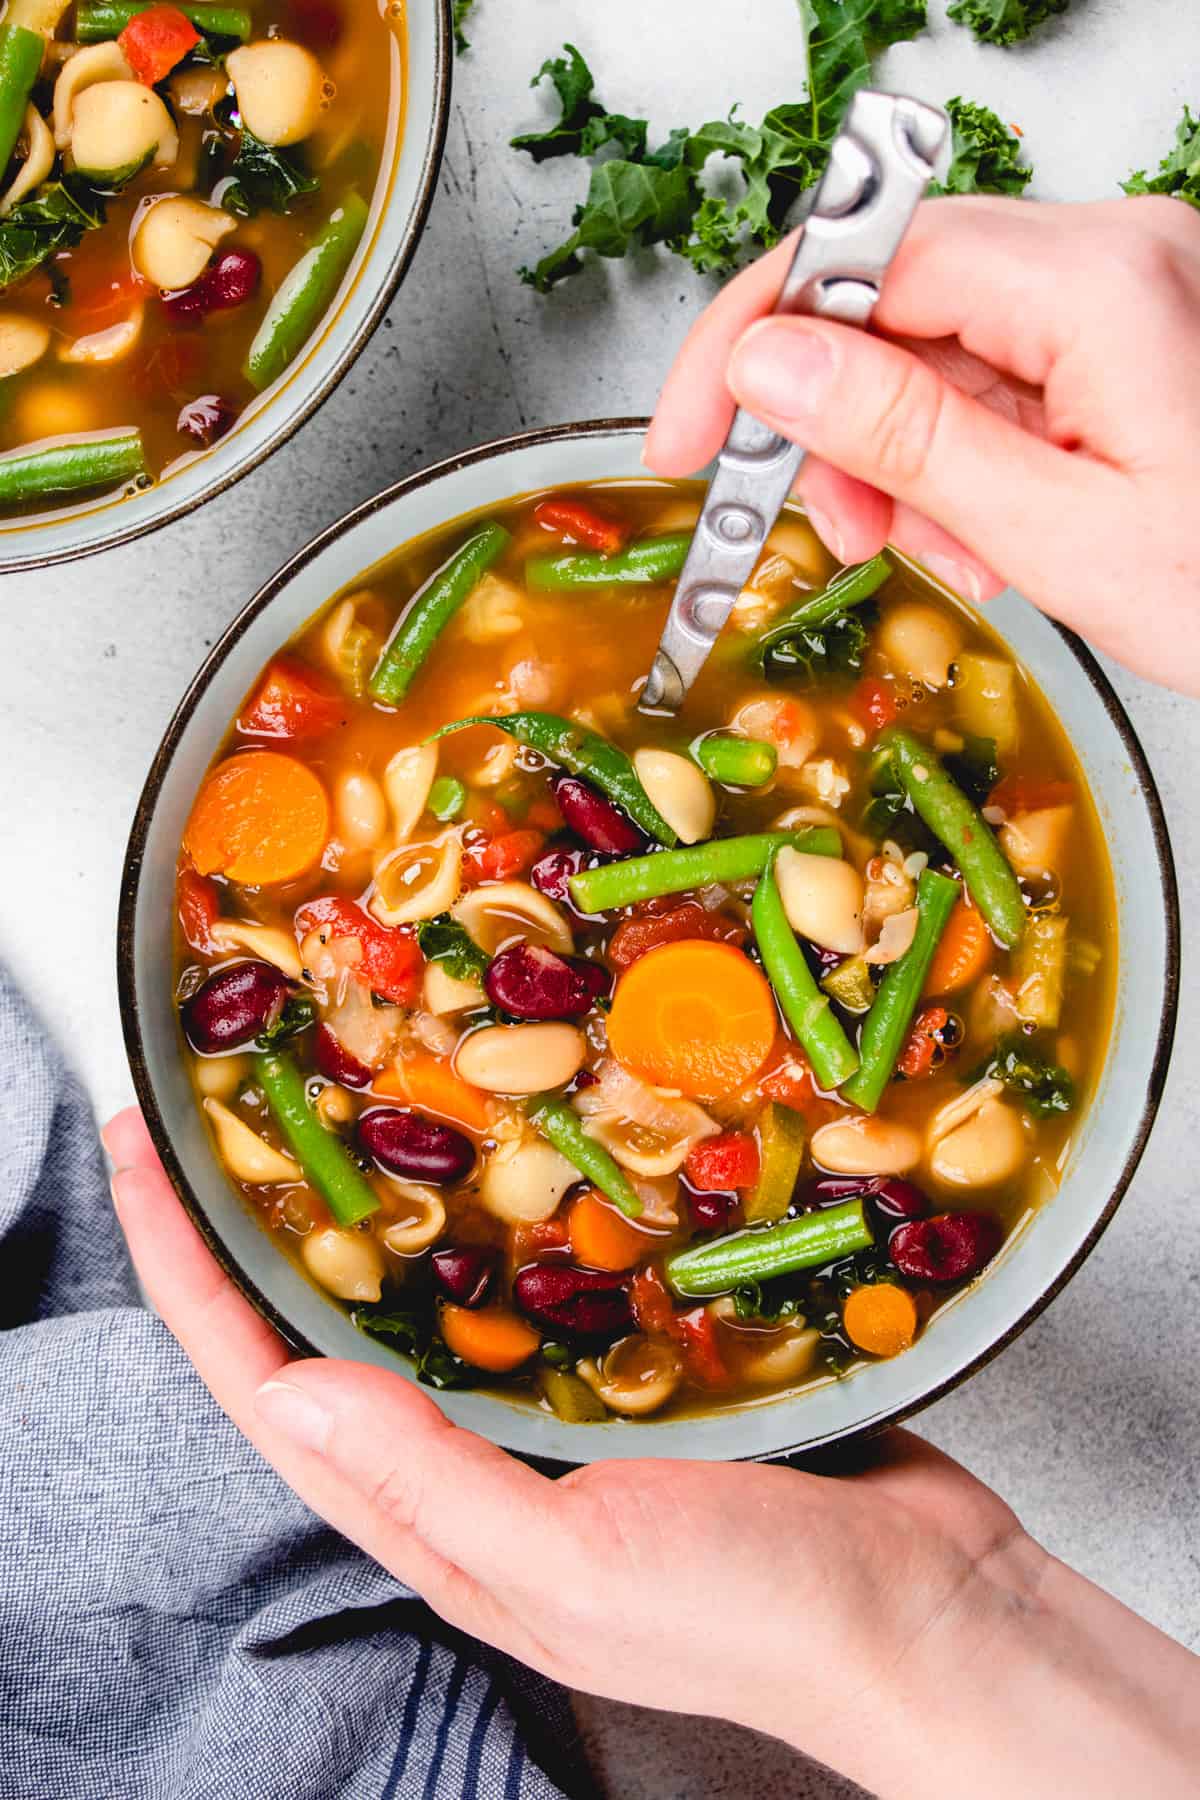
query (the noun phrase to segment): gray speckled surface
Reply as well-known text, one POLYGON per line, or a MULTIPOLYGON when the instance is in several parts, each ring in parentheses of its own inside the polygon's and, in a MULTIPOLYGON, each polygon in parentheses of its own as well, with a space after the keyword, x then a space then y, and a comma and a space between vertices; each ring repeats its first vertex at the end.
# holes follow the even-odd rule
MULTIPOLYGON (((113 921, 120 861, 134 800, 164 723, 207 645, 259 583, 315 530, 390 480, 452 450, 527 425, 648 410, 669 357, 707 290, 680 265, 646 254, 629 268, 597 267, 546 303, 518 285, 513 270, 555 240, 587 178, 570 161, 536 168, 504 147, 508 133, 540 115, 528 76, 565 37, 581 45, 611 106, 649 114, 655 127, 720 115, 737 96, 750 116, 800 90, 800 40, 792 0, 764 0, 733 10, 720 0, 610 0, 601 13, 586 0, 479 0, 471 54, 460 63, 440 199, 407 283, 352 376, 296 440, 238 488, 158 537, 79 565, 5 581, 0 598, 9 635, 0 682, 0 765, 6 774, 0 944, 55 1029, 71 1038, 102 1115, 129 1099, 112 973, 113 921)), ((1159 1123, 1136 1181, 1110 1230, 1074 1284, 1023 1338, 966 1387, 923 1415, 919 1428, 999 1488, 1052 1549, 1184 1642, 1200 1642, 1200 1560, 1196 1548, 1200 1421, 1193 1390, 1200 1359, 1200 1260, 1196 1259, 1198 994, 1185 980, 1178 1046, 1159 1123)), ((934 99, 964 92, 1022 124, 1042 197, 1106 197, 1129 168, 1163 154, 1200 52, 1200 18, 1177 0, 1075 0, 1069 16, 1020 53, 982 50, 945 22, 937 0, 933 33, 887 58, 886 79, 934 99)), ((784 1794, 846 1800, 847 1786, 732 1728, 583 1701, 581 1713, 605 1785, 626 1800, 784 1794)), ((1185 900, 1185 972, 1196 937, 1191 898, 1200 882, 1194 771, 1200 759, 1200 706, 1115 675, 1163 790, 1185 900)))

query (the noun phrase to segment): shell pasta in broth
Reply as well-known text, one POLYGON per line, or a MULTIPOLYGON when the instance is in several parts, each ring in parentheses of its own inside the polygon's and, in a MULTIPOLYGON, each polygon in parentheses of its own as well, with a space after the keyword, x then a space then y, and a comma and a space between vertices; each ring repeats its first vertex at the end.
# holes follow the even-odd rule
POLYGON ((835 567, 798 510, 785 512, 680 716, 644 716, 636 706, 699 508, 698 489, 647 481, 528 496, 406 546, 327 606, 260 674, 196 796, 179 855, 177 995, 184 1047, 217 1154, 278 1246, 365 1331, 409 1358, 432 1386, 489 1385, 576 1423, 732 1406, 830 1379, 904 1352, 971 1285, 1057 1184, 1106 1055, 1116 968, 1115 908, 1106 848, 1074 754, 1043 698, 980 619, 890 552, 851 570, 835 567))

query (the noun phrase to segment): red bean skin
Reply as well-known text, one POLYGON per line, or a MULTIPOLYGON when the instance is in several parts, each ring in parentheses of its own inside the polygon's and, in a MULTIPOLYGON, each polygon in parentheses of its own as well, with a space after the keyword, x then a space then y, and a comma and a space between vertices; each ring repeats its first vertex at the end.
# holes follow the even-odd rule
POLYGON ((329 1081, 353 1089, 368 1088, 372 1079, 372 1071, 347 1051, 327 1024, 321 1023, 317 1028, 314 1039, 314 1059, 318 1072, 329 1081))
POLYGON ((611 977, 598 965, 563 956, 540 946, 519 944, 502 951, 491 961, 484 978, 484 988, 493 1004, 516 1019, 542 1021, 580 1018, 589 1011, 600 993, 611 990, 611 977))
POLYGON ((162 304, 172 322, 191 324, 200 322, 212 311, 232 309, 253 298, 261 280, 262 264, 253 250, 229 249, 219 255, 192 285, 165 295, 162 304))
POLYGON ((910 1220, 927 1218, 930 1210, 929 1198, 914 1184, 898 1177, 880 1178, 871 1188, 871 1209, 882 1222, 885 1228, 910 1220))
POLYGON ((203 447, 208 447, 229 431, 237 416, 237 411, 231 402, 216 394, 208 394, 189 402, 181 409, 177 419, 177 431, 192 438, 203 447))
POLYGON ((290 991, 288 982, 275 966, 261 961, 246 961, 221 970, 209 976, 181 1008, 183 1030, 191 1047, 202 1054, 214 1055, 236 1050, 251 1042, 278 1019, 290 991))
POLYGON ((396 1108, 380 1107, 364 1113, 358 1120, 358 1136, 364 1148, 384 1170, 400 1177, 440 1185, 450 1185, 462 1180, 475 1165, 475 1148, 462 1132, 417 1113, 396 1108))
POLYGON ((979 1273, 993 1257, 1001 1245, 1003 1234, 998 1221, 989 1214, 958 1212, 905 1222, 892 1233, 888 1248, 889 1256, 900 1272, 911 1279, 927 1282, 946 1283, 961 1281, 979 1273))
POLYGON ((532 1264, 519 1271, 514 1283, 514 1300, 525 1314, 548 1329, 582 1337, 611 1337, 627 1331, 633 1322, 625 1275, 585 1270, 573 1265, 532 1264))
POLYGON ((685 1195, 689 1213, 694 1229, 702 1231, 725 1231, 730 1228, 732 1216, 738 1205, 737 1196, 730 1192, 701 1191, 685 1186, 685 1195))
POLYGON ((645 838, 622 810, 601 795, 585 781, 576 776, 564 775, 555 780, 553 791, 555 800, 567 826, 592 850, 611 855, 627 854, 645 847, 645 838))
POLYGON ((476 1246, 444 1247, 433 1252, 430 1260, 435 1281, 450 1299, 463 1307, 479 1306, 487 1296, 494 1272, 492 1256, 488 1250, 476 1246))
POLYGON ((549 898, 560 904, 570 904, 568 882, 570 877, 580 872, 588 863, 588 853, 581 849, 560 847, 547 852, 533 864, 529 874, 532 885, 549 898))

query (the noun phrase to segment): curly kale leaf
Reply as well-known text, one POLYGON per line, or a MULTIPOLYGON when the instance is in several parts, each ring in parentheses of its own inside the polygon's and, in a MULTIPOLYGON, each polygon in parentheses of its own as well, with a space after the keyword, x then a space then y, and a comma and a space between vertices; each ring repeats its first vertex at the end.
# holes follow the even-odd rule
POLYGON ((442 963, 447 974, 455 980, 478 982, 488 967, 489 959, 461 925, 446 913, 419 925, 417 932, 418 945, 426 960, 442 963))
POLYGON ((952 123, 952 156, 945 184, 934 182, 928 188, 929 195, 984 193, 1020 196, 1032 177, 1032 168, 1020 161, 1021 141, 991 109, 956 97, 948 101, 946 108, 952 123))
POLYGON ((465 35, 464 27, 467 19, 475 4, 475 0, 453 0, 452 17, 452 24, 456 51, 460 54, 470 49, 470 44, 465 35))
POLYGON ((58 252, 76 245, 86 232, 105 223, 105 200, 79 176, 68 174, 59 181, 46 183, 18 205, 0 222, 0 288, 6 288, 22 279, 58 252))
POLYGON ((478 1378, 475 1372, 451 1352, 443 1340, 435 1333, 429 1311, 416 1309, 392 1309, 360 1307, 353 1314, 354 1323, 364 1334, 391 1343, 414 1360, 419 1381, 440 1390, 474 1386, 478 1378))
POLYGON ((1012 1033, 1001 1039, 992 1058, 974 1077, 989 1076, 996 1078, 1020 1097, 1031 1116, 1038 1120, 1069 1113, 1075 1104, 1075 1088, 1070 1074, 1037 1050, 1029 1040, 1019 1033, 1012 1033))
POLYGON ((1069 0, 958 0, 948 8, 948 18, 971 29, 978 41, 999 46, 1010 46, 1025 39, 1049 18, 1067 12, 1069 0))
POLYGON ((277 146, 266 144, 243 126, 238 150, 230 171, 231 180, 221 196, 222 207, 238 216, 251 217, 264 210, 285 214, 294 198, 316 191, 320 185, 318 179, 307 172, 296 158, 277 146))
POLYGON ((1122 186, 1127 195, 1160 194, 1174 196, 1200 208, 1200 116, 1194 116, 1186 105, 1176 130, 1174 147, 1160 163, 1157 175, 1149 176, 1145 170, 1135 171, 1122 186))
POLYGON ((546 59, 531 83, 532 87, 549 77, 560 101, 560 119, 547 129, 518 135, 510 140, 511 147, 524 150, 538 162, 566 154, 591 156, 610 143, 616 144, 623 154, 637 161, 645 156, 647 121, 609 113, 594 97, 594 78, 582 54, 573 44, 564 44, 565 57, 546 59))
POLYGON ((826 622, 803 627, 793 636, 771 643, 766 649, 763 666, 768 678, 799 679, 804 686, 815 686, 828 682, 847 680, 861 673, 869 646, 871 630, 878 619, 878 610, 873 605, 865 604, 835 616, 826 622))

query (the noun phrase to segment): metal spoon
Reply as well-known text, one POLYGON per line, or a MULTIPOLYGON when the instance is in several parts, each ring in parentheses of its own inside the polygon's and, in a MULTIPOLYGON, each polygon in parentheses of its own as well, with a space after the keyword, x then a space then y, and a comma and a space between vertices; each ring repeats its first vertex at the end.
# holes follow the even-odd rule
MULTIPOLYGON (((934 172, 932 163, 945 139, 949 123, 944 112, 909 97, 863 89, 854 96, 807 215, 800 240, 774 310, 778 313, 808 313, 862 326, 868 324, 887 271, 934 172)), ((677 711, 719 635, 795 482, 805 452, 739 407, 717 462, 656 655, 638 702, 642 710, 677 711)))

